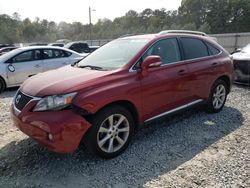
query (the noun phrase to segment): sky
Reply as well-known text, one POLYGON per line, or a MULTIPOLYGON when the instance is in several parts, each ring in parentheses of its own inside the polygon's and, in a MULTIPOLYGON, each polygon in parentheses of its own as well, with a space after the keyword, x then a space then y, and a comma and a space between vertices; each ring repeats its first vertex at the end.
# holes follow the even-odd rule
POLYGON ((41 19, 46 19, 50 21, 54 21, 58 23, 62 21, 66 22, 71 23, 76 21, 85 24, 89 24, 89 7, 95 11, 91 11, 92 23, 96 23, 100 19, 107 18, 112 20, 117 17, 123 16, 126 12, 130 10, 134 10, 140 12, 147 8, 155 9, 159 9, 164 8, 167 10, 177 10, 181 3, 181 0, 125 0, 121 1, 117 0, 66 0, 44 0, 40 1, 34 0, 0 0, 0 14, 6 14, 11 15, 16 12, 21 15, 21 19, 29 18, 33 21, 37 16, 41 19))

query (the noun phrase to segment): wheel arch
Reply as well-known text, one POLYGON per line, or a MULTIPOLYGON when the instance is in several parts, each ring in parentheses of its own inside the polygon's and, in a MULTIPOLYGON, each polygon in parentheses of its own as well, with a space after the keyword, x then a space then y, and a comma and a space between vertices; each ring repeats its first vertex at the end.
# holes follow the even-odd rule
POLYGON ((110 103, 107 104, 99 109, 98 110, 96 113, 97 113, 103 109, 106 108, 110 107, 114 105, 122 106, 123 107, 128 110, 131 114, 133 118, 135 127, 135 129, 138 129, 140 124, 139 115, 138 111, 135 105, 131 102, 127 100, 117 100, 119 101, 114 101, 110 103))
POLYGON ((220 77, 216 79, 219 80, 223 80, 227 85, 227 95, 230 91, 231 87, 231 82, 229 76, 225 75, 222 75, 224 76, 220 76, 220 77))
POLYGON ((4 89, 6 89, 7 85, 6 81, 0 74, 0 82, 1 80, 4 84, 4 89))

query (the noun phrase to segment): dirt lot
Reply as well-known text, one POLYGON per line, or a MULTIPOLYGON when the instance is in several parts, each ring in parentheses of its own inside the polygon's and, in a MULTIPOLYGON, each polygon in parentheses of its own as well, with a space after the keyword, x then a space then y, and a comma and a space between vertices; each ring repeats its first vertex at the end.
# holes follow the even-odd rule
POLYGON ((82 146, 73 154, 62 155, 53 153, 48 151, 26 136, 14 127, 10 119, 9 109, 12 98, 16 91, 12 89, 0 94, 0 188, 23 187, 68 187, 72 188, 77 187, 122 187, 224 187, 250 187, 250 89, 245 87, 234 86, 223 111, 217 114, 208 114, 200 109, 193 109, 175 116, 153 123, 136 134, 129 148, 120 156, 114 159, 108 160, 103 160, 92 155, 82 146))

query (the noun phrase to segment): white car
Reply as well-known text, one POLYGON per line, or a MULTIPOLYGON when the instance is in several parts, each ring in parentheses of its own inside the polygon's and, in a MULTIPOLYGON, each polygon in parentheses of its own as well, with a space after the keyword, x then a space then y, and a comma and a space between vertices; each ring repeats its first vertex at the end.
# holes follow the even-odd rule
POLYGON ((71 50, 59 47, 49 46, 33 46, 31 47, 25 47, 19 48, 0 56, 0 92, 6 88, 18 86, 22 84, 25 80, 32 76, 42 72, 60 67, 71 64, 85 57, 85 54, 80 54, 71 50))

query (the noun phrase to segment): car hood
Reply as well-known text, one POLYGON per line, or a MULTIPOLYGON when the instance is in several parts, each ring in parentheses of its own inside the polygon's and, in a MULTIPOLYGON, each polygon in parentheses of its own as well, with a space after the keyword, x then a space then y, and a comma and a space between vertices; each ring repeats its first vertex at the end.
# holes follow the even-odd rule
POLYGON ((53 70, 38 74, 30 78, 23 83, 21 87, 21 91, 28 95, 39 97, 43 97, 45 96, 63 94, 72 92, 76 91, 85 87, 91 82, 93 83, 96 79, 101 80, 106 76, 113 73, 111 72, 113 71, 107 71, 89 70, 91 69, 73 67, 69 65, 70 66, 65 66, 61 68, 53 70))
POLYGON ((241 52, 237 52, 237 53, 232 54, 233 59, 236 60, 250 60, 250 53, 241 52))

